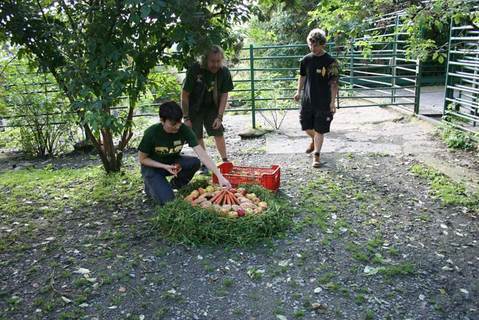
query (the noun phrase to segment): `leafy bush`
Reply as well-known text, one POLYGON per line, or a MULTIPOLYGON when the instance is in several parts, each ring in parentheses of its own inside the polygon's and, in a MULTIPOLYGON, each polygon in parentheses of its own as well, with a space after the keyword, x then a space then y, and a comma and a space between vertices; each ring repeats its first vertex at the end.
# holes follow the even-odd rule
POLYGON ((6 149, 15 150, 19 149, 19 144, 18 137, 20 136, 20 132, 19 128, 6 128, 3 130, 0 129, 0 148, 2 149, 6 149))
POLYGON ((468 150, 472 150, 476 148, 477 144, 473 138, 473 134, 462 131, 455 128, 449 124, 443 124, 440 128, 440 136, 449 148, 455 149, 468 150))
POLYGON ((149 77, 150 82, 149 90, 155 99, 168 100, 178 100, 180 96, 181 86, 178 78, 173 74, 173 70, 159 70, 159 72, 151 73, 149 77))
MULTIPOLYGON (((292 210, 287 202, 261 187, 247 185, 243 187, 249 192, 253 192, 269 204, 269 208, 263 213, 259 215, 252 215, 234 219, 220 216, 213 211, 197 207, 193 207, 180 197, 175 200, 157 208, 157 215, 152 219, 153 227, 172 240, 188 244, 230 244, 242 246, 252 244, 261 240, 271 238, 276 234, 287 229, 291 222, 292 210)), ((179 192, 182 197, 198 187, 207 187, 208 181, 200 180, 192 183, 179 192)))
POLYGON ((63 102, 60 96, 44 96, 36 94, 23 94, 10 97, 10 107, 13 117, 10 123, 15 126, 19 126, 19 135, 17 138, 21 149, 26 155, 38 157, 53 156, 65 150, 70 146, 77 127, 74 121, 74 116, 66 112, 65 109, 60 107, 63 102))
MULTIPOLYGON (((14 64, 2 64, 5 72, 0 80, 0 99, 1 113, 5 118, 6 125, 11 128, 2 133, 2 139, 6 147, 12 148, 14 146, 22 151, 28 156, 39 157, 52 156, 66 150, 71 144, 71 140, 78 127, 76 123, 76 115, 70 112, 64 96, 58 92, 57 88, 53 83, 52 76, 42 72, 22 59, 17 59, 14 64)), ((0 61, 4 61, 6 57, 0 56, 0 61)))

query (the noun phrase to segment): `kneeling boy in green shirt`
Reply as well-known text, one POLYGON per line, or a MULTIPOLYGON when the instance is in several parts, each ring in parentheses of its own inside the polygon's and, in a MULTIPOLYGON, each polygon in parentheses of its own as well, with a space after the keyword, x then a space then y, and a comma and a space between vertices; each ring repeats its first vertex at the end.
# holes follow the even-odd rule
POLYGON ((224 187, 231 188, 230 182, 224 178, 214 163, 203 148, 199 145, 193 131, 181 121, 183 116, 180 106, 174 100, 161 104, 159 113, 160 123, 152 125, 146 130, 138 148, 139 152, 138 156, 141 167, 141 171, 144 181, 145 191, 156 203, 163 204, 174 199, 174 194, 173 189, 178 189, 190 182, 196 172, 202 163, 212 172, 218 177, 219 184, 224 187), (198 157, 180 155, 180 152, 186 142, 194 151, 198 157), (174 176, 169 183, 166 178, 168 176, 174 176))

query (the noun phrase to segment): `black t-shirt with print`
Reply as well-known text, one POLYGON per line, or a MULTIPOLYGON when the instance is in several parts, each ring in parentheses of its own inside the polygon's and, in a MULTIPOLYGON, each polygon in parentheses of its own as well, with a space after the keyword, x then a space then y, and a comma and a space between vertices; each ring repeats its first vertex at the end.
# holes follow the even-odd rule
POLYGON ((224 93, 229 92, 233 89, 232 77, 228 68, 224 66, 215 74, 212 73, 208 70, 201 67, 200 64, 196 63, 190 67, 187 71, 183 86, 183 90, 184 90, 192 94, 190 98, 190 104, 195 102, 200 105, 200 108, 217 108, 214 97, 213 97, 215 86, 217 87, 218 100, 219 102, 219 96, 224 93), (205 91, 201 101, 197 102, 192 100, 194 100, 199 92, 195 91, 201 91, 201 86, 204 86, 205 91))
POLYGON ((339 70, 337 61, 327 53, 320 56, 318 56, 311 53, 302 58, 300 62, 300 75, 305 77, 304 90, 301 102, 302 107, 317 109, 324 111, 328 111, 331 103, 331 84, 334 82, 338 83, 339 75, 339 70))

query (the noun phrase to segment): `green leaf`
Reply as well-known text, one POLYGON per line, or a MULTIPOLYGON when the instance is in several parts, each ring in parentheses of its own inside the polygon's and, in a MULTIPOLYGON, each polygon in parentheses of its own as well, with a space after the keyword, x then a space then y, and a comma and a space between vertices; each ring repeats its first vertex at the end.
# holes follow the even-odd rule
POLYGON ((141 9, 141 16, 142 18, 146 18, 150 15, 151 9, 151 7, 145 4, 144 4, 141 9))

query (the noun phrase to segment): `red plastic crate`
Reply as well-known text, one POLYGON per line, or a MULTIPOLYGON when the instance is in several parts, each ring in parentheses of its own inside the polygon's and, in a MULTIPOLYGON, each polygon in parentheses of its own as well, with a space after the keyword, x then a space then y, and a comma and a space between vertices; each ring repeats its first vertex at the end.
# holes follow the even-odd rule
MULTIPOLYGON (((265 188, 276 192, 279 188, 280 184, 280 169, 279 165, 273 165, 269 168, 257 167, 234 166, 233 163, 226 162, 219 165, 218 168, 225 178, 229 180, 233 187, 236 187, 241 184, 259 184, 265 188)), ((218 183, 217 177, 213 174, 213 183, 218 183)))

